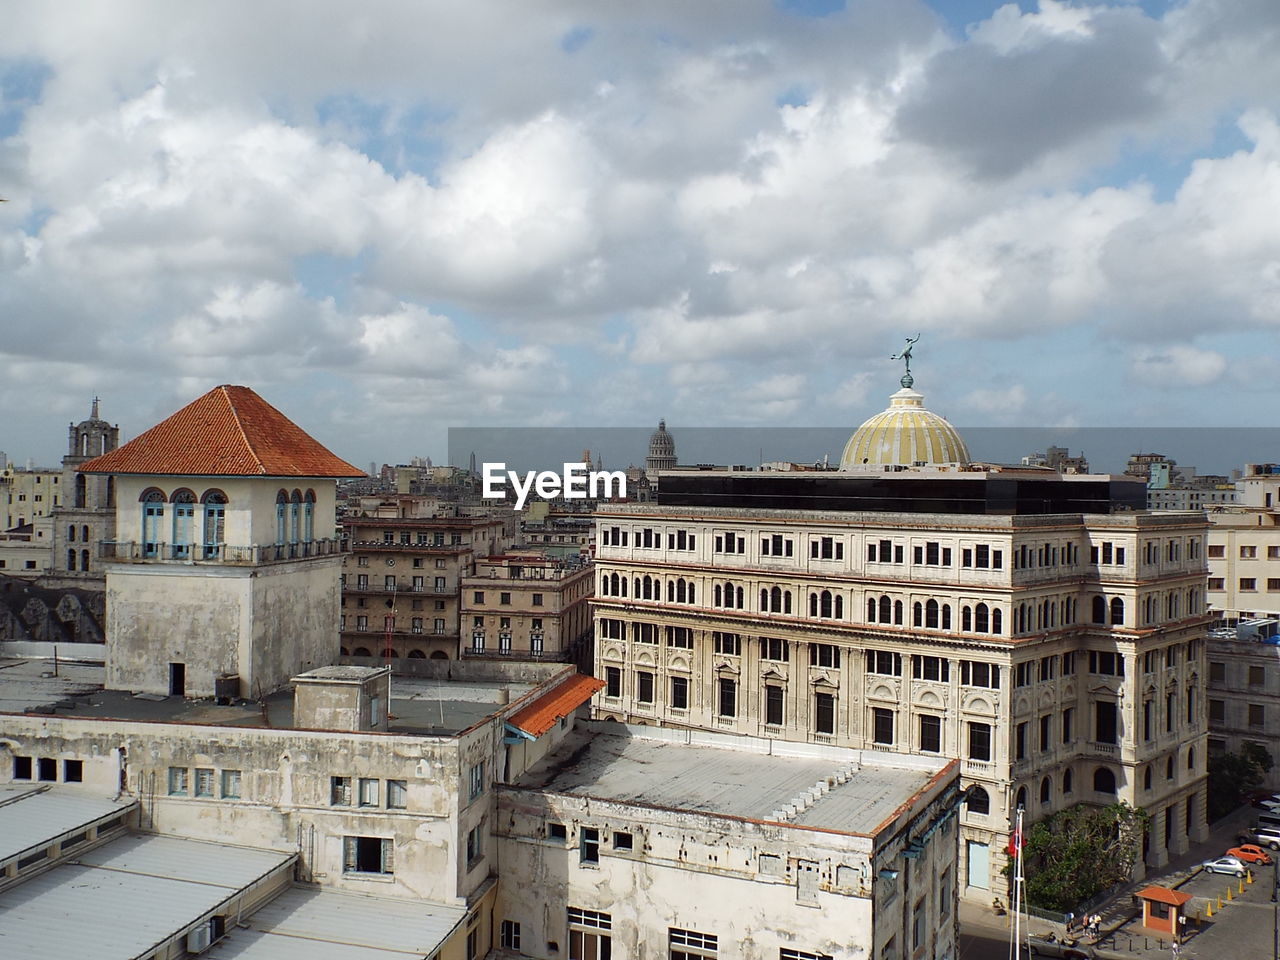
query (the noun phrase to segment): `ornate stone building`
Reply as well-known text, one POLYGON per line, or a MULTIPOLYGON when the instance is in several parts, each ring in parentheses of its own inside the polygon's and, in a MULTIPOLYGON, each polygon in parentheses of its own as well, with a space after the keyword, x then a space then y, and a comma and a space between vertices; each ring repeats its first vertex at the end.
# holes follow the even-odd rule
POLYGON ((52 562, 44 579, 47 584, 104 589, 105 575, 96 547, 97 542, 115 540, 115 478, 110 475, 95 475, 79 472, 79 467, 90 459, 115 450, 119 443, 119 428, 99 417, 99 401, 95 396, 89 418, 77 424, 69 425, 68 452, 62 461, 61 487, 65 494, 53 513, 52 562))
POLYGON ((674 440, 666 428, 665 419, 659 421, 657 430, 650 437, 648 452, 645 463, 645 472, 651 476, 661 470, 672 469, 678 465, 674 440))
POLYGON ((1159 865, 1205 834, 1205 520, 1202 514, 1146 513, 1144 483, 1117 478, 971 465, 962 438, 905 383, 890 407, 852 435, 840 474, 666 474, 656 504, 606 505, 598 516, 595 674, 606 682, 596 714, 637 723, 696 728, 841 746, 959 758, 968 800, 961 816, 961 890, 972 899, 1005 895, 1001 873, 1013 810, 1022 805, 1034 821, 1080 801, 1101 804, 1124 800, 1153 814, 1145 861, 1159 865))

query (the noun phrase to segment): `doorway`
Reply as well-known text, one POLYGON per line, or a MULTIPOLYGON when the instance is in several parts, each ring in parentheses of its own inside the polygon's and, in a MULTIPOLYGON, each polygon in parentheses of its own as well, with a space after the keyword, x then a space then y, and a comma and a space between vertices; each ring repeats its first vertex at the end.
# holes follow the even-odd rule
POLYGON ((185 696, 185 663, 170 662, 169 667, 169 695, 185 696))

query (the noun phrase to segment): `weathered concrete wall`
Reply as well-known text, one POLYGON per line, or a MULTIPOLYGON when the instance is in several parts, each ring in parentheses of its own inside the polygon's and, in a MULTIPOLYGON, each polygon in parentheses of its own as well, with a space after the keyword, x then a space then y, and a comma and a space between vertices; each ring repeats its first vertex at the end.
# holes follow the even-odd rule
POLYGON ((496 724, 474 734, 463 759, 457 739, 323 732, 5 715, 0 726, 0 783, 11 782, 14 755, 83 760, 84 782, 66 788, 113 796, 119 788, 123 763, 125 792, 142 802, 142 828, 197 839, 255 845, 300 852, 302 877, 327 886, 379 896, 414 897, 448 903, 485 882, 493 856, 467 874, 468 890, 459 890, 460 860, 465 860, 465 824, 477 822, 492 805, 492 786, 470 805, 458 775, 494 741, 496 724), (393 840, 395 859, 393 876, 343 873, 344 836, 384 837, 393 840), (350 806, 331 805, 331 777, 351 777, 353 794, 350 806), (357 786, 361 777, 380 780, 377 807, 359 808, 357 786), (405 780, 407 792, 405 809, 388 809, 386 781, 405 780), (188 770, 188 796, 169 796, 170 767, 188 770), (194 796, 197 768, 215 771, 213 797, 194 796), (240 771, 240 798, 221 797, 222 772, 240 771), (461 816, 460 806, 474 807, 461 816))
POLYGON ((332 556, 257 568, 253 574, 252 652, 241 651, 242 678, 247 696, 278 689, 292 677, 311 669, 336 663, 339 655, 340 557, 332 556))

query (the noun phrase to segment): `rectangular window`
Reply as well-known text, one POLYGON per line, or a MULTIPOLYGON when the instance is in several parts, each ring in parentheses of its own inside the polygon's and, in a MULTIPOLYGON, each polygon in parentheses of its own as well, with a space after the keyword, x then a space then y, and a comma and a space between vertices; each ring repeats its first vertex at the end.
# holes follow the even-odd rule
POLYGON ((913 678, 918 679, 945 682, 949 681, 949 661, 944 658, 932 656, 913 655, 912 659, 913 665, 913 678))
POLYGON ((1254 545, 1241 545, 1239 549, 1239 555, 1241 559, 1256 559, 1257 555, 1257 547, 1254 545))
POLYGON ((765 685, 765 721, 766 725, 781 726, 784 722, 785 692, 783 687, 775 685, 765 685))
POLYGON ((1051 746, 1051 716, 1047 714, 1040 717, 1039 722, 1039 750, 1042 752, 1049 750, 1051 746))
POLYGON ((942 729, 941 718, 936 716, 922 715, 919 718, 920 729, 919 748, 922 752, 941 753, 941 733, 942 729))
POLYGON ((350 806, 352 802, 352 781, 350 777, 331 777, 331 791, 330 806, 350 806))
POLYGON ((840 648, 831 644, 809 644, 810 665, 831 668, 840 668, 840 648))
POLYGON ((567 837, 567 831, 565 825, 561 823, 556 823, 552 822, 547 824, 547 835, 550 839, 557 840, 565 840, 567 837))
POLYGON ((1015 730, 1015 760, 1022 760, 1026 758, 1027 722, 1021 722, 1016 725, 1015 730))
POLYGON ((645 671, 638 671, 636 675, 637 683, 637 701, 643 703, 654 703, 654 677, 653 673, 645 671))
POLYGON ((466 847, 466 855, 468 870, 483 858, 483 823, 471 829, 467 834, 466 847))
POLYGON ((675 648, 688 649, 693 649, 693 632, 691 628, 683 627, 668 626, 665 628, 666 634, 666 646, 675 648))
POLYGON ((968 758, 972 760, 991 761, 991 725, 984 723, 968 722, 968 758))
POLYGON ((1089 672, 1093 674, 1117 676, 1124 677, 1124 664, 1123 655, 1114 652, 1096 651, 1089 651, 1089 672))
POLYGON ((1211 723, 1216 723, 1220 724, 1225 723, 1226 718, 1225 701, 1216 699, 1209 699, 1208 704, 1208 718, 1211 723))
POLYGON ((485 789, 485 763, 482 761, 471 766, 469 775, 470 793, 470 800, 473 801, 483 794, 485 789))
POLYGON ((392 809, 405 809, 407 805, 407 781, 398 779, 387 780, 387 808, 392 809))
POLYGON ((195 768, 194 795, 198 797, 207 797, 211 798, 215 796, 215 770, 206 768, 195 768))
POLYGON ((873 742, 880 744, 892 744, 894 740, 894 717, 892 709, 884 708, 873 708, 873 742))
POLYGON ((1250 665, 1248 671, 1248 682, 1250 686, 1261 686, 1265 685, 1265 667, 1258 665, 1250 665))
POLYGON ((1062 711, 1061 717, 1062 731, 1062 741, 1065 745, 1071 743, 1073 739, 1073 730, 1074 708, 1067 708, 1062 711))
POLYGON ((835 733, 835 696, 827 693, 816 693, 815 698, 815 732, 830 735, 835 733))
POLYGON ((900 653, 892 651, 866 650, 866 673, 897 676, 902 675, 902 657, 900 653))
POLYGON ((699 960, 699 958, 713 958, 717 956, 718 944, 717 936, 683 929, 669 928, 669 948, 668 955, 671 960, 699 960))
POLYGON ((998 689, 1000 685, 1000 668, 998 664, 991 664, 975 661, 961 661, 961 685, 998 689))
POLYGON ((724 633, 716 631, 713 636, 714 651, 719 654, 740 655, 741 651, 741 639, 738 634, 730 633, 724 633))
POLYGON ((680 676, 675 676, 671 678, 671 701, 670 706, 674 709, 684 710, 688 708, 688 691, 689 683, 688 678, 680 676))
POLYGON ((1105 744, 1116 744, 1118 740, 1118 714, 1116 702, 1100 701, 1095 703, 1095 742, 1105 744))
POLYGON ((187 768, 170 767, 168 771, 168 794, 172 796, 187 796, 189 792, 189 772, 187 768))
POLYGON ((521 948, 521 928, 518 922, 504 919, 501 923, 500 932, 500 946, 507 949, 518 950, 521 948))
POLYGON ((629 832, 614 832, 613 835, 612 845, 615 850, 630 851, 633 849, 633 835, 629 832))
POLYGON ((737 684, 734 679, 721 676, 718 680, 718 715, 724 717, 736 717, 736 696, 737 684))
POLYGON ((583 827, 580 830, 580 862, 586 864, 595 864, 599 862, 599 829, 583 827))
POLYGON ((1208 580, 1207 589, 1211 591, 1220 591, 1225 590, 1225 578, 1221 577, 1209 577, 1208 580))
POLYGON ((391 875, 393 871, 393 841, 387 838, 356 836, 347 836, 343 838, 343 873, 358 873, 391 875))
POLYGON ((569 935, 569 945, 568 956, 569 960, 611 960, 611 939, 607 932, 611 929, 611 914, 570 907, 568 911, 569 935))
POLYGON ((1265 727, 1265 707, 1261 704, 1248 704, 1248 725, 1251 727, 1265 727))
POLYGON ((1256 591, 1257 587, 1256 582, 1256 578, 1239 578, 1239 591, 1249 592, 1256 591))
POLYGON ((77 759, 73 760, 63 760, 63 782, 83 782, 83 761, 77 759))
POLYGON ((531 597, 531 606, 544 606, 544 594, 540 593, 533 593, 531 597))
POLYGON ((13 756, 13 780, 31 780, 33 776, 33 761, 31 757, 25 756, 13 756))
POLYGON ((622 696, 621 687, 622 672, 620 668, 614 667, 605 667, 605 674, 606 685, 605 696, 608 698, 618 698, 622 696))
POLYGON ((45 782, 56 782, 57 778, 57 761, 52 758, 39 758, 37 762, 37 774, 38 780, 45 782))
POLYGON ((788 641, 783 638, 761 638, 761 659, 778 662, 786 662, 789 658, 789 648, 788 641))

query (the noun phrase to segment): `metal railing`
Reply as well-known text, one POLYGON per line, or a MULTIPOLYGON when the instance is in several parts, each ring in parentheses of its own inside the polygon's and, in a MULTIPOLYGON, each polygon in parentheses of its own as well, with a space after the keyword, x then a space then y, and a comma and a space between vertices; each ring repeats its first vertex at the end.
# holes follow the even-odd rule
POLYGON ((322 539, 293 543, 240 546, 225 544, 194 544, 148 543, 132 541, 100 541, 98 545, 98 559, 106 561, 148 563, 156 562, 211 563, 226 565, 255 565, 324 556, 340 555, 348 550, 348 542, 340 539, 322 539))

